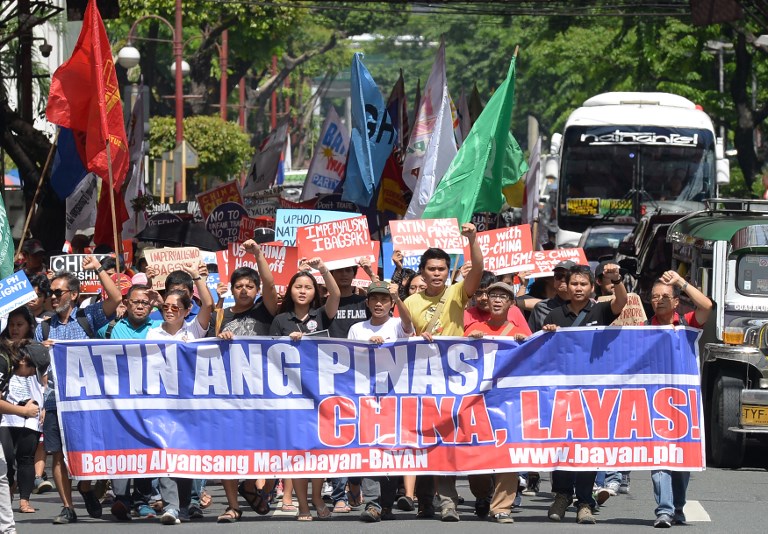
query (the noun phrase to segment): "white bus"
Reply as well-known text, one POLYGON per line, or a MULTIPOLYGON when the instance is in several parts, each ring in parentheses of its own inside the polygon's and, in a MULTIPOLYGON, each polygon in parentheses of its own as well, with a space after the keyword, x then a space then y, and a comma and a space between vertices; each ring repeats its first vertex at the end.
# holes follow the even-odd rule
POLYGON ((557 212, 559 229, 580 232, 590 226, 612 223, 636 224, 646 213, 689 213, 704 208, 703 199, 716 197, 718 185, 729 181, 728 161, 724 157, 721 139, 716 139, 712 122, 708 115, 688 99, 668 93, 610 92, 592 97, 570 115, 566 123, 561 146, 557 212))

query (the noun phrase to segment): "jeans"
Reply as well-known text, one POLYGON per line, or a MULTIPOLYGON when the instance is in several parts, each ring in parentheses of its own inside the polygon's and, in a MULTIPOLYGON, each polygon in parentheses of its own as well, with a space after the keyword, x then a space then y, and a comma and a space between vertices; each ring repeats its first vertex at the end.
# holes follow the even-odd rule
POLYGON ((375 507, 380 513, 382 508, 387 508, 391 509, 393 506, 398 485, 398 477, 390 477, 383 476, 370 478, 368 477, 363 477, 361 483, 361 490, 366 507, 369 505, 375 507))
POLYGON ((603 487, 607 487, 608 484, 614 482, 617 484, 621 483, 622 476, 621 472, 614 471, 610 471, 606 472, 602 471, 597 473, 595 483, 598 486, 603 487))
POLYGON ((563 471, 554 471, 552 474, 552 489, 553 493, 561 493, 570 496, 575 493, 577 500, 577 504, 587 504, 594 508, 597 504, 592 495, 593 488, 597 473, 594 471, 581 472, 563 471))
POLYGON ((691 472, 679 471, 657 470, 651 472, 654 492, 654 496, 658 505, 655 511, 657 517, 663 514, 673 516, 676 511, 681 514, 686 503, 686 494, 691 472))
POLYGON ((179 512, 183 511, 186 512, 190 504, 192 491, 192 480, 184 478, 176 478, 162 477, 158 479, 159 483, 159 489, 163 500, 166 504, 165 510, 173 509, 179 512))
POLYGON ((348 482, 354 485, 360 485, 361 482, 359 477, 339 477, 337 478, 327 479, 332 486, 331 500, 334 504, 340 501, 344 502, 348 502, 346 487, 348 482))
POLYGON ((112 479, 112 489, 116 498, 125 503, 129 508, 134 505, 148 504, 154 492, 151 478, 137 478, 135 479, 112 479), (132 480, 133 480, 133 493, 132 495, 130 489, 132 480))

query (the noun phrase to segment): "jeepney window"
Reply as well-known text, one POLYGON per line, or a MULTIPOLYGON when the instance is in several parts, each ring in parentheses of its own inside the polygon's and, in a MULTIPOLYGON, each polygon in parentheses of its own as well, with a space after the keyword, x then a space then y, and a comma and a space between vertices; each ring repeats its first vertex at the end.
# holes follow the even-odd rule
POLYGON ((744 254, 739 257, 737 261, 737 276, 736 283, 737 289, 740 293, 748 295, 768 296, 768 254, 744 254))

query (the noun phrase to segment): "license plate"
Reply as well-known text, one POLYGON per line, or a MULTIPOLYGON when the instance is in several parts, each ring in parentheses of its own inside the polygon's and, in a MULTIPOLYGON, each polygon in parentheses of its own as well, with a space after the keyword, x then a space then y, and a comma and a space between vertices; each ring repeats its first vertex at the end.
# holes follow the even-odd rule
POLYGON ((743 425, 760 426, 768 426, 768 406, 754 405, 742 405, 741 419, 743 425))

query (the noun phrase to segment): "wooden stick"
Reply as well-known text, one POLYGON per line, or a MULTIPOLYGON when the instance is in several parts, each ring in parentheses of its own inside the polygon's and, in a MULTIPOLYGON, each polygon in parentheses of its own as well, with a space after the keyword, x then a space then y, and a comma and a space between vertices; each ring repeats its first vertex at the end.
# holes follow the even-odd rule
POLYGON ((27 215, 19 244, 15 256, 15 262, 19 258, 33 214, 34 214, 37 200, 49 166, 56 148, 60 129, 57 127, 51 147, 39 179, 35 193, 32 200, 31 207, 27 215))
POLYGON ((119 266, 121 265, 122 260, 120 248, 120 241, 118 237, 117 231, 116 214, 113 182, 113 171, 111 153, 111 148, 109 140, 108 138, 106 141, 106 148, 108 168, 108 180, 110 204, 112 219, 112 224, 114 244, 114 249, 118 266, 118 272, 120 272, 119 266))

